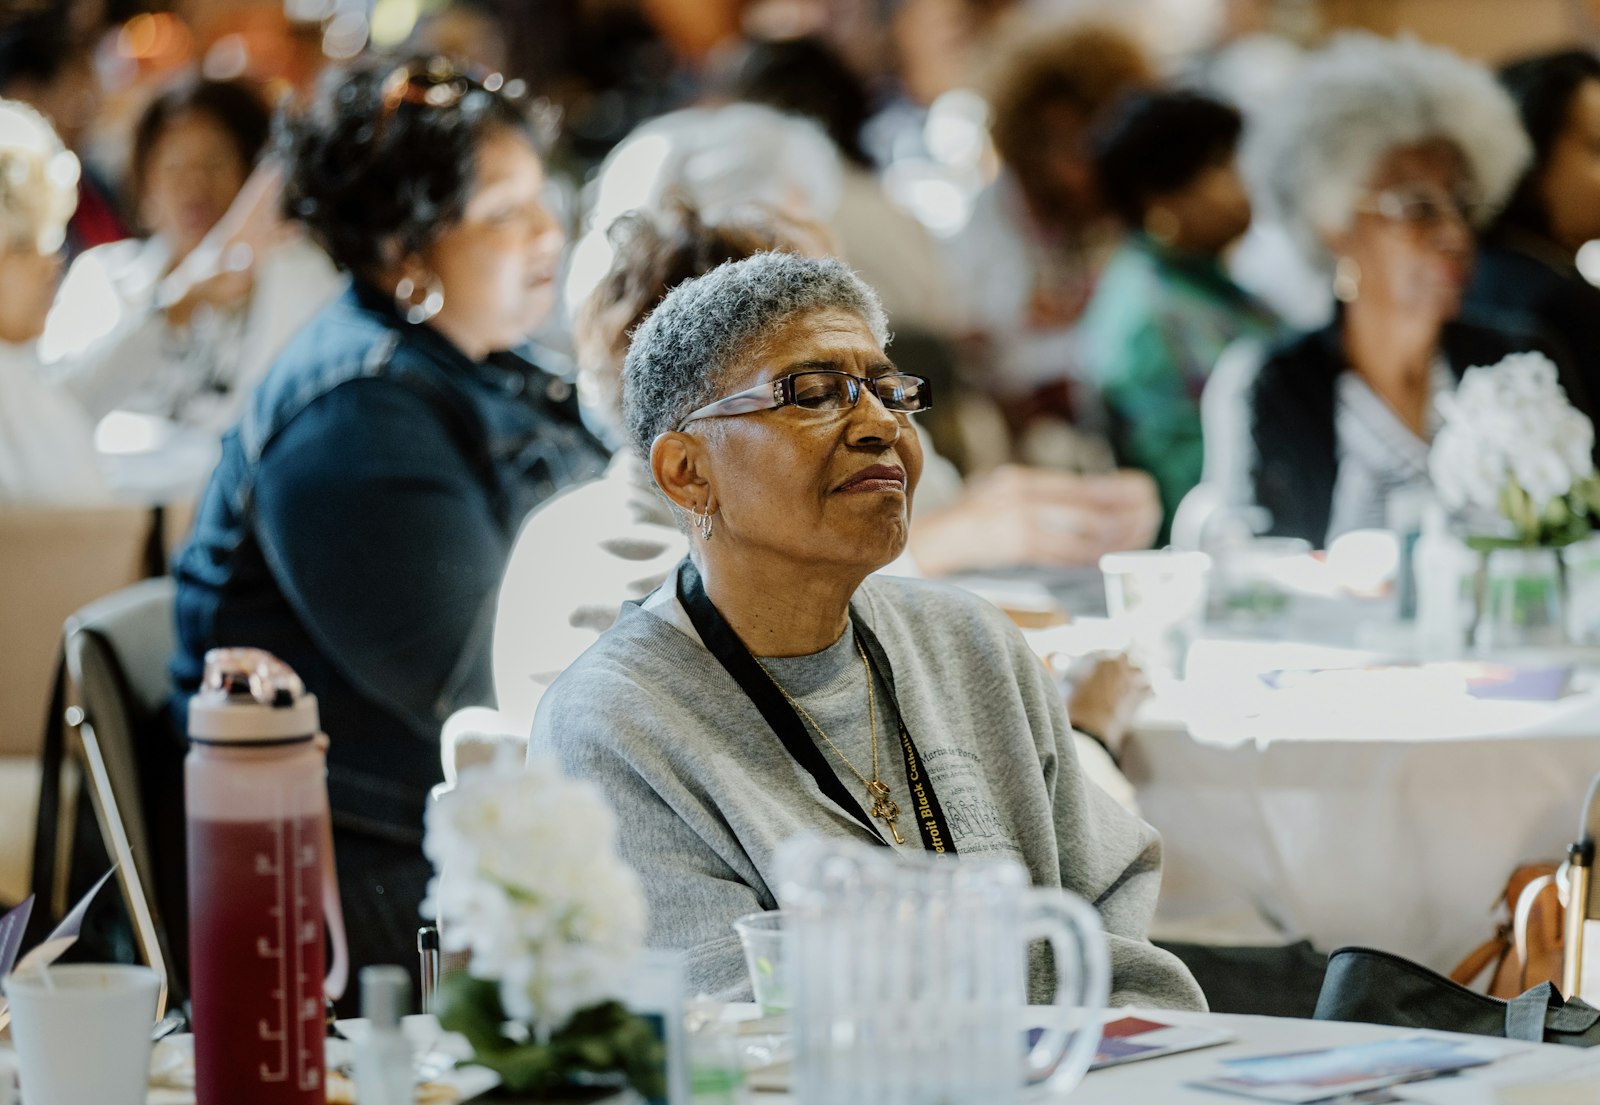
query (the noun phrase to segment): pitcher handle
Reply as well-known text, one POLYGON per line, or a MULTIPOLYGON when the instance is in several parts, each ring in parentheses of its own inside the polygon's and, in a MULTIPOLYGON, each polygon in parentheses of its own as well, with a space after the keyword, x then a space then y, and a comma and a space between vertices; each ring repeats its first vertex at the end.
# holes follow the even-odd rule
MULTIPOLYGON (((321 837, 324 860, 322 867, 322 909, 333 958, 324 981, 324 995, 327 1000, 338 1001, 347 990, 349 975, 349 956, 347 936, 339 890, 330 806, 324 799, 321 821, 321 837)), ((327 735, 318 733, 316 743, 325 756, 328 744, 327 735)))
POLYGON ((1100 916, 1091 906, 1063 889, 1037 888, 1030 891, 1024 906, 1022 933, 1026 942, 1042 939, 1050 942, 1056 965, 1056 989, 1050 1007, 1078 1011, 1078 1017, 1061 1017, 1055 1026, 1047 1027, 1028 1053, 1025 1063, 1029 1100, 1067 1092, 1084 1076, 1097 1051, 1102 1027, 1101 1013, 1109 997, 1110 966, 1109 955, 1100 916))

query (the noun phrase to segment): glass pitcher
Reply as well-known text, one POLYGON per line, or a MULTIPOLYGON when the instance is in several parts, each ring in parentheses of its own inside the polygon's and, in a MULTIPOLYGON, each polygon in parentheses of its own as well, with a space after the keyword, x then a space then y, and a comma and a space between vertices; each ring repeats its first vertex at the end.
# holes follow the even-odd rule
POLYGON ((1006 1105, 1038 1097, 1063 1094, 1077 1084, 1096 1052, 1109 985, 1109 957, 1097 912, 1064 890, 1031 888, 1026 871, 1014 861, 902 856, 860 844, 803 837, 787 843, 778 853, 779 897, 793 932, 788 947, 796 1091, 800 1105, 937 1105, 942 1102, 1006 1105), (1055 954, 1054 1007, 1028 1009, 1028 944, 1047 940, 1055 954), (1031 1048, 1026 1045, 1025 1028, 1038 1023, 1049 1025, 1031 1048))

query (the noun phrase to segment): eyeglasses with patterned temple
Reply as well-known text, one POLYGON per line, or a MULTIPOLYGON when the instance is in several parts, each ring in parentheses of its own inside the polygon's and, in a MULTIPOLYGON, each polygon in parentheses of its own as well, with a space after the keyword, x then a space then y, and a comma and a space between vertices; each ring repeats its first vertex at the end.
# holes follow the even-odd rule
POLYGON ((1395 188, 1367 195, 1356 207, 1356 211, 1375 215, 1387 221, 1427 231, 1436 229, 1452 217, 1471 227, 1486 206, 1474 189, 1466 188, 1446 192, 1434 189, 1412 188, 1395 188))
POLYGON ((895 372, 872 377, 863 377, 836 369, 813 369, 791 373, 724 397, 693 411, 678 423, 679 430, 698 419, 751 413, 793 405, 808 411, 837 412, 853 408, 869 388, 888 411, 896 413, 919 413, 932 407, 932 391, 930 381, 919 375, 895 372))

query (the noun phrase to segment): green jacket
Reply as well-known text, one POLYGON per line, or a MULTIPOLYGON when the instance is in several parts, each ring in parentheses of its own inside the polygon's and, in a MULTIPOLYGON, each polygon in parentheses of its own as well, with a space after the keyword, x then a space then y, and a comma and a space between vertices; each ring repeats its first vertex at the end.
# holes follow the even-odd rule
POLYGON ((1129 236, 1104 271, 1082 323, 1086 354, 1111 415, 1114 444, 1121 462, 1148 471, 1158 484, 1165 515, 1162 541, 1180 500, 1200 481, 1204 453, 1199 404, 1201 392, 1218 358, 1230 343, 1241 338, 1272 338, 1281 328, 1271 311, 1233 283, 1216 258, 1177 254, 1139 232, 1129 236))

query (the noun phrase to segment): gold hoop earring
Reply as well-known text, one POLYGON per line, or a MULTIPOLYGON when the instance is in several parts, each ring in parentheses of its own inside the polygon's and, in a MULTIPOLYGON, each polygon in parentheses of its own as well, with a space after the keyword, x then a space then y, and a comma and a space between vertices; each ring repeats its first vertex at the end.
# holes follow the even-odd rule
POLYGON ((1333 279, 1333 293, 1340 302, 1348 304, 1354 302, 1358 298, 1361 274, 1358 262, 1347 256, 1341 256, 1336 260, 1333 279))
POLYGON ((419 325, 436 316, 444 305, 444 291, 442 283, 436 275, 430 272, 420 288, 413 278, 406 276, 397 281, 393 294, 397 310, 411 325, 419 325))

